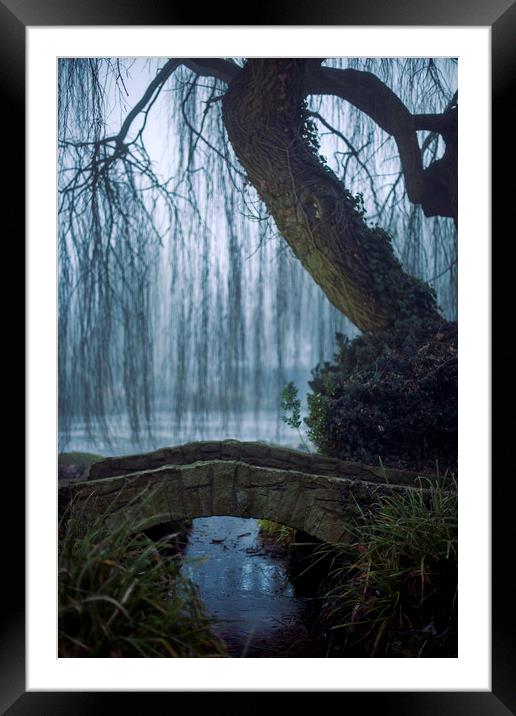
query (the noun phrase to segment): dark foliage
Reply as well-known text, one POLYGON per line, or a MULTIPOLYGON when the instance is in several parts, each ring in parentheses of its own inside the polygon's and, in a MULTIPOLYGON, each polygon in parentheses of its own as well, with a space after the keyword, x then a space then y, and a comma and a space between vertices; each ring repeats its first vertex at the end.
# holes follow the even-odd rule
POLYGON ((448 480, 430 486, 429 490, 414 491, 404 495, 397 494, 381 497, 374 514, 363 513, 352 525, 353 539, 349 545, 320 546, 319 554, 332 559, 323 600, 323 614, 328 626, 332 655, 396 657, 455 657, 457 653, 457 578, 458 556, 457 531, 457 482, 448 480))
POLYGON ((309 416, 305 420, 309 428, 309 437, 324 454, 346 459, 377 463, 380 458, 387 465, 434 471, 457 470, 457 324, 442 321, 431 325, 404 321, 391 329, 361 336, 351 341, 341 335, 337 336, 339 348, 333 363, 320 364, 314 371, 310 386, 313 392, 308 395, 309 416))
POLYGON ((214 657, 225 656, 224 646, 212 630, 213 620, 205 615, 197 588, 181 571, 179 535, 162 533, 161 538, 157 529, 146 534, 139 530, 138 523, 126 521, 115 525, 109 523, 108 512, 100 512, 94 520, 87 522, 70 510, 60 520, 59 539, 58 622, 58 657, 101 658, 153 658, 214 657))

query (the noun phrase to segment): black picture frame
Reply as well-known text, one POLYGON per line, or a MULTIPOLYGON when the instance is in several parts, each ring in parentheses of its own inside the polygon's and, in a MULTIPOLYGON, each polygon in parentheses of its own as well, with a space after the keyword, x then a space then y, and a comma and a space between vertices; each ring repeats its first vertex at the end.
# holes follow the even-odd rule
MULTIPOLYGON (((4 175, 8 179, 4 195, 10 216, 25 216, 24 190, 25 54, 25 31, 27 26, 104 25, 198 25, 200 15, 204 25, 279 25, 490 26, 492 34, 492 56, 493 188, 492 197, 493 235, 502 235, 502 224, 507 208, 513 205, 511 182, 504 180, 503 167, 510 161, 509 152, 513 150, 504 139, 514 127, 514 105, 511 83, 516 65, 516 3, 512 0, 470 0, 466 3, 453 0, 383 0, 349 4, 335 0, 320 0, 316 3, 300 0, 296 4, 283 0, 247 8, 247 17, 238 14, 234 9, 224 12, 220 6, 212 4, 200 12, 199 5, 174 3, 170 0, 87 0, 0 0, 0 85, 3 97, 1 117, 5 140, 3 149, 4 175)), ((497 469, 509 446, 508 429, 500 425, 492 441, 493 499, 492 528, 492 691, 432 692, 343 692, 339 694, 341 707, 377 708, 384 714, 439 714, 501 716, 516 712, 514 640, 510 630, 512 598, 507 575, 511 562, 512 524, 506 492, 511 476, 497 469)), ((9 577, 4 581, 0 657, 0 710, 11 715, 38 714, 100 713, 120 706, 119 699, 128 695, 120 692, 25 692, 25 646, 24 489, 19 460, 10 476, 8 491, 4 496, 13 520, 9 527, 4 519, 3 575, 9 577)), ((21 219, 7 237, 15 254, 9 265, 24 266, 24 244, 21 219)), ((129 693, 133 708, 145 700, 146 711, 151 708, 149 697, 175 698, 176 693, 154 694, 129 693)), ((501 321, 501 308, 508 300, 501 290, 498 299, 492 298, 492 329, 501 321)), ((504 375, 503 361, 495 353, 492 364, 493 375, 504 375)), ((6 321, 9 335, 16 335, 16 323, 8 310, 10 321, 6 321)), ((23 361, 11 364, 9 376, 19 374, 23 361)), ((12 305, 14 289, 10 288, 3 305, 12 305)), ((18 289, 18 303, 24 305, 24 294, 18 289)), ((492 395, 497 396, 497 385, 495 380, 492 395)))

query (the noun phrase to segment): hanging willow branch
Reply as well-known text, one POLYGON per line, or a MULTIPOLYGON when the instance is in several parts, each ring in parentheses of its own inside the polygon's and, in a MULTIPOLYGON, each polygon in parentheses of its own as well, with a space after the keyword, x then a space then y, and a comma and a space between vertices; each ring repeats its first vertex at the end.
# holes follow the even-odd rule
MULTIPOLYGON (((202 414, 214 407, 226 415, 245 403, 245 386, 252 384, 259 405, 272 390, 267 371, 275 370, 273 393, 285 377, 285 368, 302 349, 298 346, 314 343, 312 365, 331 351, 332 333, 343 329, 345 319, 332 309, 284 248, 281 222, 276 226, 232 149, 222 111, 223 97, 248 65, 244 60, 198 58, 160 60, 132 109, 127 107, 131 71, 141 71, 141 62, 106 59, 61 60, 59 66, 59 130, 60 148, 59 245, 60 277, 59 288, 60 412, 62 425, 80 416, 88 426, 114 412, 126 415, 134 435, 147 431, 159 405, 179 418, 194 409, 202 414), (165 174, 148 150, 149 127, 158 108, 170 116, 170 131, 163 130, 163 144, 170 158, 165 174), (244 291, 252 285, 252 300, 244 291), (114 108, 121 117, 116 127, 114 108)), ((426 221, 414 199, 423 202, 425 177, 449 167, 454 136, 453 63, 418 60, 331 61, 322 66, 320 61, 308 61, 302 92, 319 127, 328 130, 320 143, 333 170, 351 194, 362 193, 368 214, 391 234, 398 257, 419 278, 436 277, 435 286, 448 315, 453 317, 455 282, 453 263, 456 256, 455 231, 442 217, 426 221), (383 102, 379 110, 367 92, 377 87, 383 102), (433 137, 419 149, 416 132, 423 130, 433 137), (384 116, 388 102, 404 120, 396 126, 395 112, 384 116)))

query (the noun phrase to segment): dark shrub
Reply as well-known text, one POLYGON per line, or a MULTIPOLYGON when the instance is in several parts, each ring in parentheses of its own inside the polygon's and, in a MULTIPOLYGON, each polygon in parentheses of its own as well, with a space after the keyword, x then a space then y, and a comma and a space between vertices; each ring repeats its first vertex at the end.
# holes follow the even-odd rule
POLYGON ((351 341, 337 334, 338 350, 333 362, 318 366, 313 372, 312 393, 308 395, 309 415, 306 419, 310 438, 322 453, 340 458, 376 463, 380 459, 387 465, 435 470, 437 463, 441 471, 448 469, 455 470, 457 465, 457 325, 445 321, 431 325, 403 321, 390 330, 361 336, 351 341))

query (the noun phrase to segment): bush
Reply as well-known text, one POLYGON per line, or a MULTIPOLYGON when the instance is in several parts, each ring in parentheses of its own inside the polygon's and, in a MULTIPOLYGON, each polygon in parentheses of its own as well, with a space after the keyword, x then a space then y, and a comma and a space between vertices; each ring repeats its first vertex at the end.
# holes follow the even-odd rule
POLYGON ((362 656, 457 656, 457 483, 448 480, 446 490, 442 484, 432 485, 427 491, 423 489, 382 497, 374 513, 362 514, 353 527, 354 539, 350 545, 326 545, 320 549, 325 556, 331 555, 333 566, 324 600, 324 614, 330 625, 337 651, 358 647, 362 656))
POLYGON ((437 462, 441 470, 457 470, 457 324, 442 322, 430 326, 407 322, 400 323, 390 330, 361 336, 351 341, 338 334, 338 350, 333 363, 325 363, 314 370, 308 402, 309 416, 304 420, 308 426, 308 436, 323 454, 345 459, 377 463, 379 458, 391 466, 435 470, 437 462))
POLYGON ((90 524, 83 523, 79 517, 67 514, 61 520, 59 546, 59 624, 58 647, 60 657, 200 657, 224 655, 223 645, 211 631, 211 621, 203 614, 199 597, 192 583, 180 573, 180 554, 167 554, 168 540, 164 537, 156 542, 126 523, 115 528, 106 527, 106 516, 101 514, 90 524))

